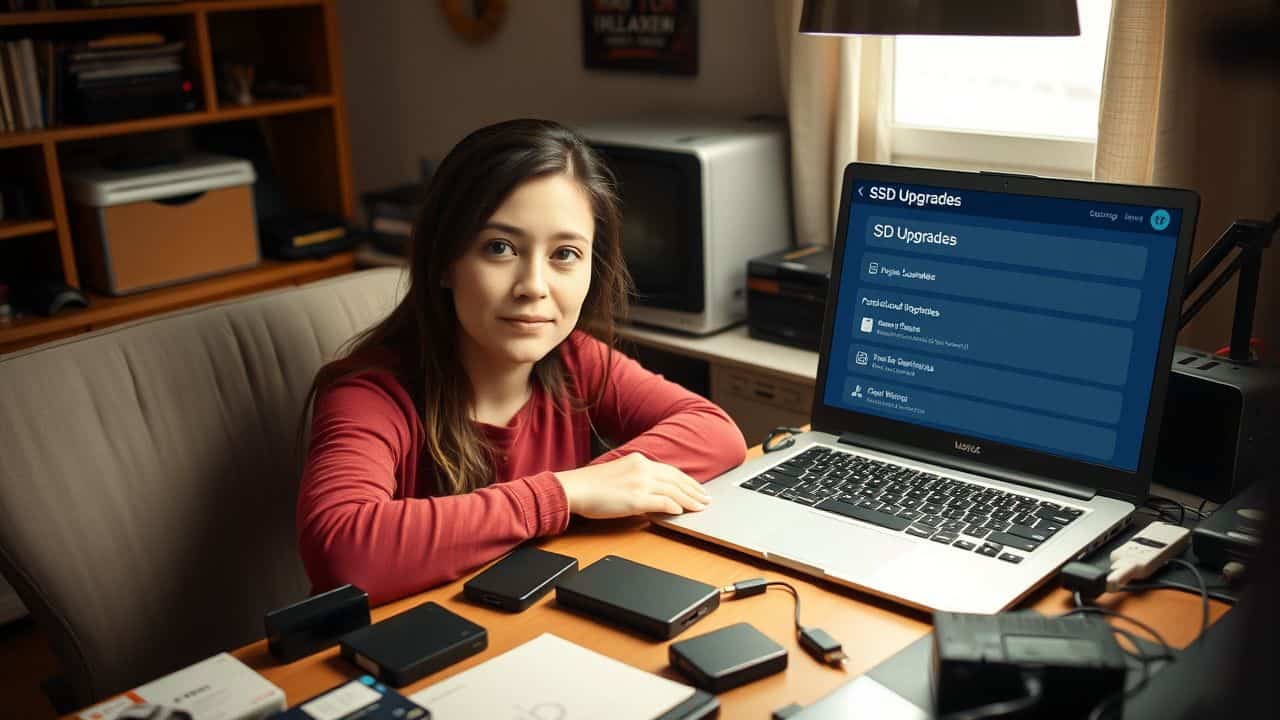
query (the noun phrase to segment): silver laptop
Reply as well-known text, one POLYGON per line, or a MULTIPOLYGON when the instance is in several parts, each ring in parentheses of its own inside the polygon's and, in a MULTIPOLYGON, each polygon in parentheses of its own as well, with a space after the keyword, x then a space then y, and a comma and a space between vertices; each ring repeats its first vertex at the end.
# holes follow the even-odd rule
POLYGON ((760 457, 705 484, 714 501, 706 511, 657 519, 670 529, 759 556, 781 565, 923 609, 991 613, 1009 608, 1068 561, 1096 547, 1122 528, 1148 491, 1199 199, 1190 191, 854 163, 846 167, 812 413, 812 428, 788 449, 760 457))

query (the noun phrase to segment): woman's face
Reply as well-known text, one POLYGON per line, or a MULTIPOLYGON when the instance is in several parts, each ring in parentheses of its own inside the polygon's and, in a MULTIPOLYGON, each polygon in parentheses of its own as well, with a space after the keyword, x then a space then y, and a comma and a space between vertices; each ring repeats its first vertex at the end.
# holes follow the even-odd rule
POLYGON ((533 365, 568 336, 575 327, 590 284, 594 219, 588 195, 576 180, 562 173, 534 178, 518 186, 497 209, 445 275, 445 283, 453 292, 464 355, 490 365, 533 365))

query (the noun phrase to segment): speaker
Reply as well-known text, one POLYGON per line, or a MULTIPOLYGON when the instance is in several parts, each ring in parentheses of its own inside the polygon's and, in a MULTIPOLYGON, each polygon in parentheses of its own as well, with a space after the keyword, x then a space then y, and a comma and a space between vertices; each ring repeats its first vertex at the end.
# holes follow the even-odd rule
POLYGON ((1154 482, 1221 503, 1236 495, 1256 480, 1273 475, 1280 466, 1280 370, 1241 364, 1197 350, 1179 346, 1175 349, 1153 478, 1154 482))

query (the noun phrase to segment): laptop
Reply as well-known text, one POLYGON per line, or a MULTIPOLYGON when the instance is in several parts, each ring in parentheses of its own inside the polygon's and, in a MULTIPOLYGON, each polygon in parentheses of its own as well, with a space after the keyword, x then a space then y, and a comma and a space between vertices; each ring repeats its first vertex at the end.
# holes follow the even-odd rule
POLYGON ((1088 552, 1120 530, 1148 494, 1199 197, 1185 190, 853 163, 845 169, 810 430, 787 449, 756 458, 704 485, 714 500, 706 511, 656 519, 662 526, 920 609, 991 614, 1011 607, 1066 562, 1088 552))

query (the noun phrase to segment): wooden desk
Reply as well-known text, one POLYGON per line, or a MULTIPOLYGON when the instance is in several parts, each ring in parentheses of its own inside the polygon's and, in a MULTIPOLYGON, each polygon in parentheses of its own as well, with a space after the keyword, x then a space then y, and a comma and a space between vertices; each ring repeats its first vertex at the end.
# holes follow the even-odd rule
MULTIPOLYGON (((542 542, 541 547, 578 558, 581 567, 613 553, 718 586, 757 576, 788 579, 800 592, 803 623, 824 628, 842 642, 850 660, 843 671, 820 664, 798 646, 793 628, 793 601, 789 593, 773 590, 751 598, 726 602, 679 637, 683 639, 746 620, 790 650, 787 671, 719 695, 724 718, 767 718, 772 711, 793 702, 808 705, 850 679, 866 671, 930 630, 928 615, 830 583, 813 579, 750 557, 651 527, 645 519, 612 521, 576 521, 567 534, 542 542)), ((373 610, 374 622, 431 599, 487 628, 490 647, 484 652, 402 689, 408 695, 474 666, 548 631, 568 640, 650 672, 681 680, 668 666, 667 645, 599 623, 555 606, 553 591, 523 613, 512 614, 470 604, 461 596, 464 579, 373 610)), ((232 653, 285 691, 290 706, 362 674, 337 656, 337 648, 282 666, 269 655, 264 639, 232 653)), ((1132 596, 1104 596, 1111 607, 1149 623, 1177 647, 1186 647, 1200 629, 1200 597, 1176 591, 1158 591, 1132 596)), ((1046 614, 1059 614, 1072 607, 1069 595, 1060 589, 1042 589, 1022 604, 1046 614)), ((1214 601, 1210 616, 1214 621, 1229 608, 1214 601)))

